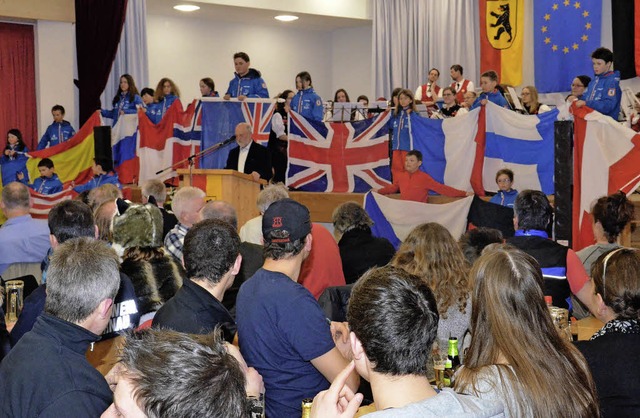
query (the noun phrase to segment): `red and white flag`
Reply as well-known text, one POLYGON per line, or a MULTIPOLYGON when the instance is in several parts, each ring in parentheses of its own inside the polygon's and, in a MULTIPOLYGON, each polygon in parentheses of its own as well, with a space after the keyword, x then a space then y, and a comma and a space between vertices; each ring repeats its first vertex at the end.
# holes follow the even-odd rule
POLYGON ((38 193, 30 188, 29 190, 32 201, 32 206, 30 210, 30 213, 33 218, 40 219, 48 219, 48 214, 52 207, 63 201, 72 199, 79 194, 71 189, 70 187, 58 193, 46 195, 38 193))
POLYGON ((578 108, 573 105, 575 121, 573 220, 573 250, 578 250, 595 243, 590 212, 592 204, 600 197, 621 191, 629 195, 640 185, 640 135, 629 128, 622 126, 611 118, 586 107, 578 108))

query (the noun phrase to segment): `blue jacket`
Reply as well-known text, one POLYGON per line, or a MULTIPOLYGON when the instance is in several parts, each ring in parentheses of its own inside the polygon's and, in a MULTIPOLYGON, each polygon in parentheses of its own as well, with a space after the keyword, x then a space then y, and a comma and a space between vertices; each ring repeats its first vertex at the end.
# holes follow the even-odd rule
MULTIPOLYGON (((28 171, 26 167, 28 148, 26 146, 20 153, 10 157, 3 154, 0 160, 0 164, 2 176, 2 185, 5 186, 11 182, 18 181, 17 175, 18 171, 24 174, 24 179, 28 184, 29 178, 28 171)), ((16 150, 16 147, 7 146, 5 149, 16 150)))
POLYGON ((408 112, 403 108, 398 115, 392 116, 388 123, 392 134, 391 143, 392 150, 396 150, 411 151, 413 148, 412 134, 411 127, 412 121, 421 116, 413 112, 408 112))
POLYGON ((247 74, 241 77, 236 73, 233 79, 229 82, 229 86, 226 93, 235 98, 242 95, 252 98, 269 98, 269 94, 265 82, 261 77, 261 73, 253 68, 250 68, 247 74))
POLYGON ((41 150, 46 148, 48 146, 52 147, 60 143, 65 142, 75 135, 75 131, 69 122, 63 120, 61 123, 54 122, 46 129, 45 133, 40 140, 36 150, 41 150))
POLYGON ((32 184, 28 184, 25 177, 21 182, 25 184, 36 192, 47 195, 57 193, 63 191, 63 185, 59 178, 55 173, 49 178, 42 176, 36 179, 32 184))
POLYGON ((116 173, 108 173, 95 176, 87 183, 74 187, 73 190, 79 193, 90 190, 105 184, 112 184, 116 185, 119 189, 123 189, 119 181, 118 177, 116 173))
POLYGON ((485 93, 484 92, 479 95, 474 102, 470 110, 472 110, 480 106, 481 106, 481 101, 485 99, 494 103, 501 107, 510 108, 509 104, 505 98, 498 90, 494 90, 493 92, 485 93))
POLYGON ((582 97, 585 101, 587 106, 603 114, 610 116, 617 121, 620 113, 621 91, 619 84, 620 80, 620 73, 617 71, 610 71, 604 74, 597 75, 589 84, 582 97))
POLYGON ((511 208, 513 208, 515 200, 518 194, 518 190, 512 189, 506 192, 500 191, 490 199, 490 203, 492 203, 511 208))
POLYGON ((136 114, 138 106, 145 106, 140 96, 136 94, 134 97, 133 102, 129 100, 129 95, 125 92, 121 93, 119 101, 115 104, 114 108, 110 110, 102 109, 100 114, 104 117, 107 117, 113 119, 113 125, 116 124, 119 117, 119 113, 121 110, 126 114, 136 114))
POLYGON ((164 97, 163 100, 157 103, 153 103, 147 106, 147 111, 146 113, 149 118, 154 124, 158 124, 162 119, 164 115, 178 97, 171 94, 164 97))
POLYGON ((318 121, 322 121, 323 117, 323 105, 322 100, 311 86, 309 89, 298 91, 291 101, 291 109, 309 119, 318 121))

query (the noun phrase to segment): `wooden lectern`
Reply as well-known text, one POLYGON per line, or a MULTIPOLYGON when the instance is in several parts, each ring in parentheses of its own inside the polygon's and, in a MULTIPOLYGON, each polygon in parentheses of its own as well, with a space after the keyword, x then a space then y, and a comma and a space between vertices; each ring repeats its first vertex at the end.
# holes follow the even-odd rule
POLYGON ((234 170, 216 169, 195 169, 191 170, 185 169, 180 169, 176 171, 180 177, 180 186, 190 186, 197 187, 206 192, 206 200, 223 200, 233 205, 237 213, 239 227, 252 218, 260 214, 256 205, 257 196, 260 191, 260 185, 266 185, 267 181, 261 180, 258 182, 254 181, 252 176, 234 170))

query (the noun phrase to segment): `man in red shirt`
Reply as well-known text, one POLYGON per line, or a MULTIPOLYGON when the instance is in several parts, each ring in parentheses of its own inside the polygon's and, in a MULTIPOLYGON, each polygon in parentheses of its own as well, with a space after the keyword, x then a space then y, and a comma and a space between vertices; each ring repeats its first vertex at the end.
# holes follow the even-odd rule
POLYGON ((424 172, 419 169, 422 163, 422 152, 415 150, 408 152, 405 158, 405 171, 394 175, 394 179, 393 184, 376 190, 379 194, 391 194, 400 192, 401 199, 427 203, 428 193, 432 190, 442 195, 453 197, 464 197, 471 194, 442 184, 433 179, 430 175, 424 172))

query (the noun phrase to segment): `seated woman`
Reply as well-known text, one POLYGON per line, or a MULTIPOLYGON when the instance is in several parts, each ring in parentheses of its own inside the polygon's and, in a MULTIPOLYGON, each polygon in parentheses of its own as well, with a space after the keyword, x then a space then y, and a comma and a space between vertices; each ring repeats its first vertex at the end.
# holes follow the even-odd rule
POLYGON ((447 118, 459 116, 468 113, 468 110, 457 103, 456 97, 456 93, 453 88, 449 87, 445 87, 442 92, 443 104, 439 111, 432 114, 430 118, 440 118, 442 117, 447 118))
POLYGON ((380 267, 385 265, 391 260, 395 253, 395 247, 385 238, 379 238, 372 235, 371 228, 373 222, 364 209, 358 204, 354 202, 345 202, 337 207, 333 212, 332 219, 334 230, 334 236, 338 242, 345 280, 347 284, 355 283, 366 271, 373 267, 380 267))
POLYGON ((579 75, 574 78, 571 85, 571 93, 564 99, 568 102, 572 102, 576 100, 582 100, 584 92, 585 92, 587 87, 591 81, 591 77, 584 75, 579 75))
POLYGON ((597 294, 598 306, 596 316, 607 324, 593 336, 590 341, 582 341, 577 343, 578 348, 586 358, 594 378, 599 398, 602 417, 640 417, 640 274, 640 254, 636 249, 626 248, 618 248, 600 256, 593 266, 592 274, 597 294))
POLYGON ((427 223, 418 226, 410 232, 393 259, 390 264, 420 277, 428 283, 435 296, 440 317, 438 325, 437 342, 440 352, 446 352, 449 337, 457 337, 461 361, 464 356, 463 347, 464 337, 468 330, 472 311, 471 292, 471 286, 468 275, 469 268, 465 258, 458 244, 445 227, 436 223, 427 223))
POLYGON ((538 94, 537 89, 533 86, 527 86, 522 89, 521 96, 521 101, 525 109, 526 113, 532 115, 547 112, 551 110, 549 106, 539 103, 538 98, 538 94))
POLYGON ((502 168, 496 174, 495 181, 499 188, 498 192, 490 199, 490 203, 492 203, 511 208, 513 208, 515 200, 518 194, 517 190, 512 188, 514 180, 514 174, 512 170, 506 168, 502 168))
POLYGON ((348 94, 346 90, 341 88, 335 92, 334 97, 333 103, 331 109, 325 113, 324 118, 325 122, 336 121, 350 121, 352 118, 352 113, 346 109, 342 107, 336 107, 335 104, 338 103, 349 103, 351 102, 348 94))
POLYGON ((456 373, 454 389, 460 393, 474 395, 484 399, 499 400, 505 405, 505 417, 599 417, 598 404, 594 383, 586 361, 577 349, 557 332, 544 300, 542 289, 543 284, 542 273, 535 259, 519 250, 507 246, 489 251, 478 259, 470 273, 470 280, 476 283, 472 298, 471 331, 471 345, 466 355, 464 366, 456 373))

